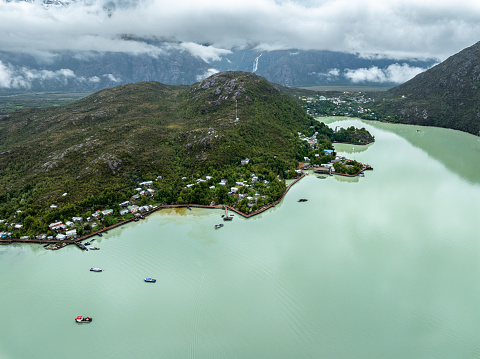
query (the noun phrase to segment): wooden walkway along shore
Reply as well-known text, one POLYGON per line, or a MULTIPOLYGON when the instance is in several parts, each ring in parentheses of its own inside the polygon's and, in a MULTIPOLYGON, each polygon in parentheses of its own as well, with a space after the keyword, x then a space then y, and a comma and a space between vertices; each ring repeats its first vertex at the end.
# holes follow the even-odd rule
MULTIPOLYGON (((240 215, 245 218, 249 218, 259 214, 275 206, 281 202, 291 187, 306 175, 302 173, 303 174, 286 187, 286 189, 282 195, 277 201, 254 212, 247 214, 240 211, 228 205, 215 205, 215 206, 195 204, 186 204, 162 205, 143 213, 142 216, 147 216, 156 211, 166 208, 183 208, 190 207, 197 208, 220 209, 227 209, 240 215)), ((71 244, 76 244, 82 241, 102 233, 130 222, 134 221, 137 217, 133 217, 97 231, 71 240, 50 240, 28 239, 16 239, 12 238, 4 239, 0 239, 0 243, 10 244, 13 243, 27 243, 60 245, 58 249, 71 244)))

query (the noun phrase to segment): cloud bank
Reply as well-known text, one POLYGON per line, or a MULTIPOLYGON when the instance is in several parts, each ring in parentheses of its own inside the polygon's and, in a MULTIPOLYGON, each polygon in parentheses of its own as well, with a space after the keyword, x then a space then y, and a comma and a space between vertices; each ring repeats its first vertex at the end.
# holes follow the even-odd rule
MULTIPOLYGON (((17 89, 27 90, 31 88, 34 82, 39 81, 37 82, 55 81, 67 85, 69 81, 83 82, 100 83, 101 79, 97 76, 86 78, 87 77, 77 76, 71 69, 62 69, 55 71, 30 69, 26 67, 15 67, 9 64, 5 64, 0 60, 0 88, 6 89, 19 90, 17 89)), ((105 74, 101 77, 105 78, 110 82, 116 83, 122 81, 116 78, 111 74, 105 74)))
POLYGON ((353 70, 349 69, 345 70, 344 76, 354 83, 368 82, 385 83, 403 83, 409 80, 425 70, 425 69, 417 67, 412 67, 407 64, 392 64, 385 69, 381 69, 375 66, 368 69, 366 68, 362 68, 353 70))
POLYGON ((72 0, 68 6, 46 6, 40 1, 0 1, 0 50, 10 52, 26 52, 46 57, 58 51, 108 51, 157 56, 166 50, 153 41, 145 42, 137 39, 168 40, 170 45, 191 53, 207 61, 215 61, 233 47, 256 46, 259 50, 288 49, 343 51, 371 56, 379 54, 390 58, 433 57, 441 60, 477 42, 480 31, 480 2, 473 0, 460 0, 453 2, 449 0, 392 0, 381 2, 377 0, 245 0, 234 2, 222 0, 177 0, 173 2, 152 0, 129 1, 125 0, 72 0))

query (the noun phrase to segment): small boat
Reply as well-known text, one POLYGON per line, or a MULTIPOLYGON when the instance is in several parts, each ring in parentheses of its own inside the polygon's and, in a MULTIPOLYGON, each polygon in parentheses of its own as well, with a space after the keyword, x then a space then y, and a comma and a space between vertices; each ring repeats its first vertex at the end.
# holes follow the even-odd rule
POLYGON ((188 205, 187 208, 188 210, 192 210, 191 209, 188 205))
POLYGON ((89 242, 87 242, 83 244, 86 246, 92 244, 89 242))
POLYGON ((220 228, 224 226, 223 224, 217 224, 215 225, 215 229, 216 229, 220 228))
POLYGON ((91 317, 87 317, 79 316, 75 318, 75 321, 78 323, 88 323, 92 322, 92 318, 91 317))
POLYGON ((102 237, 104 235, 102 233, 98 233, 98 236, 102 237))
POLYGON ((100 250, 100 248, 96 247, 89 247, 90 250, 100 250))
POLYGON ((299 198, 298 202, 305 202, 309 200, 305 199, 302 199, 304 198, 300 199, 299 198))
POLYGON ((156 282, 156 279, 150 278, 145 278, 144 280, 145 282, 154 283, 156 282))
POLYGON ((104 271, 100 268, 92 267, 94 268, 90 268, 90 271, 95 272, 100 272, 104 271))

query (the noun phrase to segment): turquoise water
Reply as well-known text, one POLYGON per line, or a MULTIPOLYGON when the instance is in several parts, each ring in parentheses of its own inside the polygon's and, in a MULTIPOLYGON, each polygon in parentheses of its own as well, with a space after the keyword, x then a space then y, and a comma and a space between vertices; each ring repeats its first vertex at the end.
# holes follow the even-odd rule
POLYGON ((294 186, 280 205, 261 215, 247 220, 237 216, 218 231, 212 227, 221 221, 222 211, 202 209, 161 210, 141 222, 128 224, 105 235, 93 243, 102 250, 83 252, 74 246, 51 252, 38 245, 0 246, 0 358, 402 358, 480 358, 480 315, 477 309, 480 298, 480 250, 478 230, 480 199, 480 143, 477 137, 451 130, 336 119, 325 119, 332 125, 365 127, 376 136, 376 142, 368 146, 337 145, 337 150, 346 156, 372 165, 374 169, 362 178, 329 177, 321 180, 311 173, 294 186), (91 324, 75 324, 74 319, 78 314, 94 317, 91 324), (156 284, 142 282, 145 277, 157 278, 156 284), (89 267, 102 267, 103 273, 90 272, 89 267), (307 198, 309 202, 297 203, 298 198, 307 198))

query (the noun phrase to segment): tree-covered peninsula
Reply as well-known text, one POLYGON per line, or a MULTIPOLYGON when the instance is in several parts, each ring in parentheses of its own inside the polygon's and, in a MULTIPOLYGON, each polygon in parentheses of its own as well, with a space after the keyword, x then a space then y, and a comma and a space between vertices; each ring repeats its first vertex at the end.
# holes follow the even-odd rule
POLYGON ((59 107, 24 110, 0 117, 0 231, 6 236, 20 237, 53 236, 60 230, 75 236, 88 233, 130 217, 134 214, 161 204, 229 204, 247 214, 277 200, 285 191, 285 179, 298 176, 298 163, 310 156, 320 162, 334 158, 332 142, 335 132, 306 113, 294 98, 285 94, 276 86, 255 74, 238 72, 227 72, 218 74, 191 86, 173 86, 152 82, 129 84, 101 91, 71 104, 59 107), (314 145, 304 138, 315 138, 314 145))

